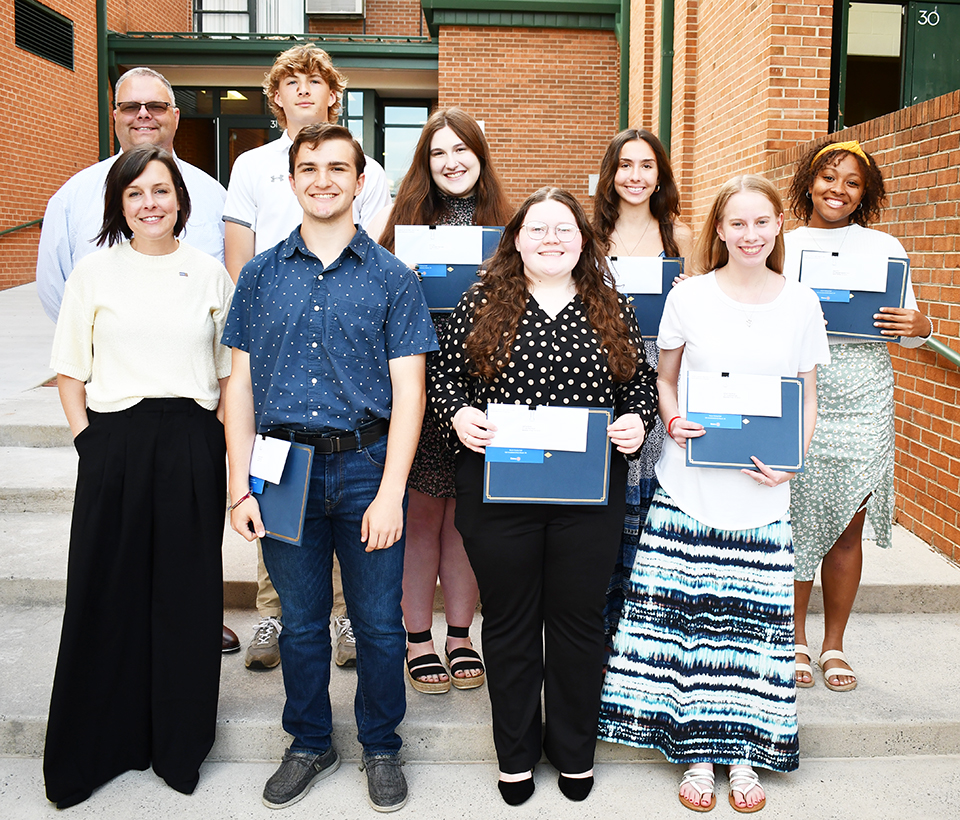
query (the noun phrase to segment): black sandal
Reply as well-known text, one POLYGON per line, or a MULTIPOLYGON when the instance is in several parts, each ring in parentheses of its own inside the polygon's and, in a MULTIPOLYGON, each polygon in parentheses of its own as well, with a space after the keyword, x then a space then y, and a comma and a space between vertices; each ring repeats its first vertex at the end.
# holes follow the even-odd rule
MULTIPOLYGON (((485 681, 485 667, 479 654, 472 648, 461 647, 450 651, 446 651, 446 656, 450 669, 450 679, 456 688, 465 690, 481 687, 485 681), (479 670, 481 674, 473 676, 459 677, 454 673, 467 670, 479 670)), ((469 638, 469 627, 458 627, 447 625, 447 638, 469 638)))
MULTIPOLYGON (((446 669, 442 664, 438 655, 433 652, 413 659, 407 658, 406 663, 406 672, 411 684, 416 691, 426 694, 438 694, 447 693, 450 689, 450 680, 446 669), (433 675, 446 677, 448 679, 437 682, 424 681, 419 678, 433 675)), ((407 642, 413 644, 432 643, 431 629, 416 633, 407 633, 407 642)))

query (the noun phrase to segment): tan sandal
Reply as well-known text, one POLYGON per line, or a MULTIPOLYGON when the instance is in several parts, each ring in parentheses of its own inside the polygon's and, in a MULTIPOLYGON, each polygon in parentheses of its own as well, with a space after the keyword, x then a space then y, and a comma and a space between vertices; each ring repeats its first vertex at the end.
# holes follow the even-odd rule
POLYGON ((710 803, 705 806, 692 802, 682 794, 678 795, 680 801, 686 808, 698 812, 709 812, 716 806, 715 785, 715 773, 711 770, 690 768, 685 771, 680 782, 680 788, 686 785, 692 785, 698 794, 698 802, 706 793, 711 795, 710 803))
MULTIPOLYGON (((812 688, 815 684, 812 666, 808 663, 796 662, 795 671, 797 673, 805 672, 810 675, 810 681, 801 681, 795 678, 797 688, 812 688)), ((799 644, 795 644, 795 654, 801 654, 805 655, 809 658, 813 658, 807 645, 799 644)))
POLYGON ((828 689, 838 692, 853 691, 857 686, 857 675, 849 668, 845 669, 838 667, 829 668, 829 670, 824 668, 825 663, 831 660, 837 660, 842 662, 848 666, 850 666, 843 652, 838 650, 828 650, 821 654, 818 661, 818 665, 823 673, 824 678, 824 682, 828 689), (829 677, 841 677, 841 676, 854 678, 851 682, 843 684, 834 684, 830 682, 829 677))

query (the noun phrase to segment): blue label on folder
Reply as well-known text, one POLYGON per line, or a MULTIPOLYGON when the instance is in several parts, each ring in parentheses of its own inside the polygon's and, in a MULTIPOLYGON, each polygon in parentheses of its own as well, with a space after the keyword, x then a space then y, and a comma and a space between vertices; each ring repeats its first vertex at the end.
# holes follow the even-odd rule
POLYGON ((730 414, 692 413, 688 413, 685 420, 700 424, 705 428, 728 429, 742 429, 742 416, 730 414))
POLYGON ((258 494, 262 494, 265 485, 265 481, 261 478, 253 476, 250 476, 250 486, 251 492, 258 494))
POLYGON ((447 266, 443 264, 422 264, 417 267, 419 274, 423 277, 445 277, 447 274, 447 266))
POLYGON ((501 463, 531 463, 542 464, 544 460, 544 451, 535 449, 501 448, 488 446, 485 449, 486 454, 484 459, 488 462, 501 463))
POLYGON ((849 303, 851 294, 849 290, 821 289, 814 288, 814 291, 821 302, 849 303))

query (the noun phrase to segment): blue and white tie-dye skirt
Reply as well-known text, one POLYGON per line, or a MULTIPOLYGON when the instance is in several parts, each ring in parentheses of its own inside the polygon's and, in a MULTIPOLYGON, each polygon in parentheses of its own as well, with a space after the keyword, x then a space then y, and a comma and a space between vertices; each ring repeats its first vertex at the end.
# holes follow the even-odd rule
POLYGON ((798 767, 798 733, 794 682, 793 563, 791 528, 788 519, 750 530, 726 531, 713 529, 684 514, 661 489, 654 497, 639 544, 603 688, 599 730, 600 739, 659 750, 672 762, 744 763, 779 771, 792 771, 798 767))

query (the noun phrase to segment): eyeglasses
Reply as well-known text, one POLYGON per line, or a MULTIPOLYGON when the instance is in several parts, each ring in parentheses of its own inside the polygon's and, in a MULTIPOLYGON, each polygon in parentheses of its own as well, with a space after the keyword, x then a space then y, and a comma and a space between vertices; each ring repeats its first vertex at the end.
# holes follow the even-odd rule
MULTIPOLYGON (((577 226, 569 223, 561 223, 554 227, 553 230, 557 240, 563 243, 571 242, 577 237, 579 230, 577 226)), ((549 226, 541 222, 531 222, 529 223, 523 223, 523 227, 528 237, 533 240, 538 241, 542 240, 546 238, 551 229, 549 226)))
POLYGON ((139 102, 135 101, 118 102, 115 107, 121 112, 125 114, 138 114, 142 106, 146 108, 149 114, 156 116, 164 113, 174 105, 170 102, 158 101, 139 102))

